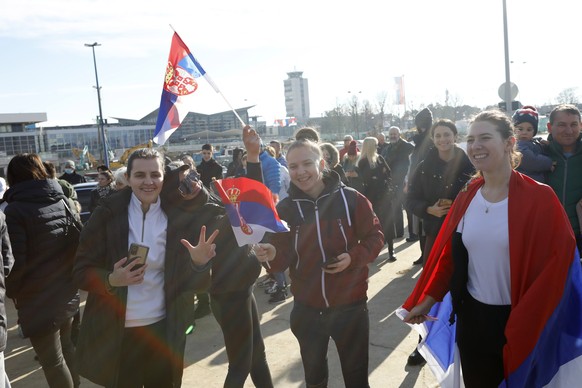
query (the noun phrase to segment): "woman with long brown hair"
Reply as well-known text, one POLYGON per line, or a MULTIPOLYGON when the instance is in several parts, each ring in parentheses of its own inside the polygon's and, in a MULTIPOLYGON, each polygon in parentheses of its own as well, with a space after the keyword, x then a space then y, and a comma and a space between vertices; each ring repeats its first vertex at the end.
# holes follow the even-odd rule
POLYGON ((7 169, 7 178, 10 188, 5 195, 8 205, 5 210, 7 224, 15 261, 13 269, 7 280, 7 295, 15 300, 20 325, 25 336, 29 337, 50 387, 71 387, 79 385, 79 379, 74 366, 74 346, 71 340, 71 330, 73 319, 79 308, 79 296, 77 288, 73 283, 72 272, 76 246, 69 239, 71 217, 68 213, 65 196, 58 181, 50 178, 38 154, 19 154, 12 158, 7 169))

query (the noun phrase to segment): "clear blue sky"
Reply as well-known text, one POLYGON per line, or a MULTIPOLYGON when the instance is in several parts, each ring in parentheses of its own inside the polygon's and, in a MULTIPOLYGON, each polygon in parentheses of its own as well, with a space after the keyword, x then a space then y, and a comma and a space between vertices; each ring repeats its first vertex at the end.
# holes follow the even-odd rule
MULTIPOLYGON (((361 96, 375 103, 383 90, 393 97, 393 77, 404 73, 407 104, 416 108, 432 102, 444 103, 446 88, 455 101, 482 107, 498 102, 497 89, 504 79, 502 0, 385 1, 365 0, 350 3, 298 0, 288 4, 266 0, 206 2, 176 1, 163 2, 94 0, 3 0, 0 6, 0 113, 47 112, 49 125, 90 123, 98 113, 92 53, 84 44, 98 42, 96 53, 104 117, 139 118, 157 108, 172 34, 169 24, 173 25, 205 69, 235 107, 257 104, 252 113, 269 122, 285 116, 283 82, 288 71, 301 70, 309 81, 312 117, 348 100, 347 90, 362 91, 361 96)), ((568 0, 540 1, 508 0, 509 32, 512 79, 520 88, 519 100, 526 104, 542 104, 554 101, 561 89, 581 86, 578 39, 580 35, 579 19, 582 4, 568 0)), ((193 111, 208 113, 229 109, 202 79, 193 111)), ((398 111, 389 101, 387 111, 398 111)))

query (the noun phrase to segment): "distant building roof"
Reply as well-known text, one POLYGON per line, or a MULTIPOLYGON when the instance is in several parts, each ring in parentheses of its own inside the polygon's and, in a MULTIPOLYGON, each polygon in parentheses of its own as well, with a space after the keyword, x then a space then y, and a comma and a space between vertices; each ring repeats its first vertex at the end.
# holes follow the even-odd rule
POLYGON ((0 113, 0 124, 27 124, 38 123, 47 121, 47 113, 0 113))
MULTIPOLYGON (((111 117, 119 121, 120 125, 150 124, 156 124, 158 115, 159 107, 140 119, 132 119, 116 117, 111 117)), ((209 114, 202 113, 190 111, 189 114, 192 114, 202 116, 212 116, 221 115, 226 113, 232 112, 230 109, 225 111, 217 112, 209 114)), ((252 105, 234 109, 238 112, 241 111, 245 111, 255 107, 255 105, 252 105)))

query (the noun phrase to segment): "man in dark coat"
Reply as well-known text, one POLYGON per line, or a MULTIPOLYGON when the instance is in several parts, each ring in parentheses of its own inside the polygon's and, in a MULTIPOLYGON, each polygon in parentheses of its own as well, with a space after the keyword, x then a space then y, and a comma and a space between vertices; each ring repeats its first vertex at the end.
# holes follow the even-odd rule
POLYGON ((75 184, 87 182, 86 181, 85 177, 76 173, 75 162, 71 160, 66 160, 64 167, 64 174, 58 178, 68 182, 73 185, 75 184))
MULTIPOLYGON (((417 130, 417 134, 413 136, 414 148, 410 157, 410 165, 407 177, 406 182, 412 177, 419 163, 424 160, 429 150, 434 146, 430 134, 430 130, 433 118, 432 113, 428 108, 423 108, 415 117, 415 125, 417 130)), ((409 224, 414 224, 414 230, 420 230, 421 226, 418 218, 411 217, 412 212, 409 212, 409 224)), ((419 236, 417 232, 409 236, 406 240, 408 242, 413 242, 419 240, 419 236)), ((421 257, 413 264, 422 264, 422 254, 421 257)), ((424 241, 421 241, 421 250, 424 245, 424 241)), ((408 190, 405 184, 405 192, 408 190)))
MULTIPOLYGON (((423 108, 415 117, 415 124, 418 133, 413 137, 414 149, 410 158, 410 166, 407 178, 407 184, 414 174, 420 162, 424 160, 428 154, 429 150, 434 147, 430 134, 433 119, 432 112, 427 108, 423 108)), ((409 224, 412 221, 414 229, 418 231, 418 233, 407 238, 407 242, 411 242, 420 240, 421 254, 420 258, 412 264, 419 265, 423 263, 425 239, 420 232, 422 229, 422 220, 415 216, 410 217, 413 211, 409 211, 409 224)), ((408 365, 419 365, 425 362, 425 360, 416 348, 410 355, 407 361, 408 365)), ((420 343, 420 335, 419 340, 420 343)))
MULTIPOLYGON (((383 151, 382 155, 388 164, 391 170, 392 183, 395 195, 392 204, 394 221, 396 232, 396 238, 403 237, 404 231, 403 215, 404 187, 404 183, 410 163, 409 157, 413 150, 414 146, 400 137, 400 129, 395 126, 390 127, 388 136, 389 142, 383 151)), ((408 226, 409 234, 413 234, 412 226, 410 222, 408 226)))
POLYGON ((207 188, 210 187, 210 183, 212 182, 212 178, 222 179, 222 167, 213 157, 213 146, 209 144, 204 144, 201 151, 203 159, 196 169, 200 175, 200 179, 207 188))

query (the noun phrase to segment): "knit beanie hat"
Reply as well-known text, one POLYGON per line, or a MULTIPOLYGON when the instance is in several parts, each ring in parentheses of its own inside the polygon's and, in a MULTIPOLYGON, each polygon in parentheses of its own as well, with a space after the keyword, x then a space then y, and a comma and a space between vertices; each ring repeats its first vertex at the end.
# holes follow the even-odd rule
POLYGON ((530 123, 533 127, 534 133, 534 137, 537 133, 538 129, 538 121, 539 123, 538 113, 535 107, 531 106, 524 106, 520 109, 516 110, 512 118, 513 124, 516 125, 526 122, 530 123))
POLYGON ((427 108, 425 108, 419 112, 415 117, 415 125, 417 129, 423 129, 427 130, 431 128, 433 119, 432 112, 427 108))
POLYGON ((350 155, 357 155, 357 142, 354 140, 352 140, 349 144, 347 154, 350 155))

